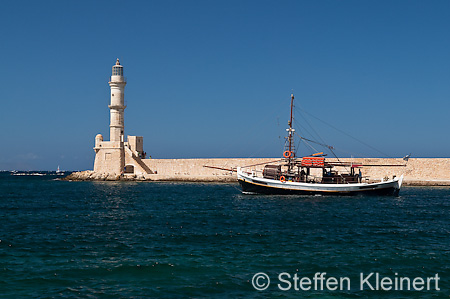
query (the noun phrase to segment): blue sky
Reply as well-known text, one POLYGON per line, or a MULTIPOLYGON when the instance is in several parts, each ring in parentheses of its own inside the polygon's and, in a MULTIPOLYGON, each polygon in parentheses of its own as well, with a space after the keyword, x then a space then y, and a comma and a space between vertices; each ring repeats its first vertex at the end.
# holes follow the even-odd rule
MULTIPOLYGON (((296 95, 296 120, 298 132, 306 137, 322 140, 336 147, 339 156, 401 157, 411 152, 414 157, 448 157, 450 149, 449 127, 450 95, 450 1, 230 1, 8 1, 3 3, 0 13, 1 102, 0 117, 1 132, 0 169, 53 170, 59 165, 68 170, 92 169, 94 156, 94 136, 100 132, 109 141, 109 77, 116 58, 120 58, 128 82, 126 89, 125 134, 144 136, 144 149, 154 158, 245 157, 279 157, 282 152, 291 91, 296 95), (345 132, 378 150, 366 146, 339 132, 345 132), (339 129, 325 125, 324 121, 339 129)), ((303 154, 310 154, 311 148, 299 147, 303 154)))

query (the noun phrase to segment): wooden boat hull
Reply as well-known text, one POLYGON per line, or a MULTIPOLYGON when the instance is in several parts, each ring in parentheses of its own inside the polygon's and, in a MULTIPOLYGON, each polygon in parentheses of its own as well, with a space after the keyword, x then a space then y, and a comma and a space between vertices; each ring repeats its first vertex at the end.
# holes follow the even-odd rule
POLYGON ((273 194, 288 194, 309 195, 313 194, 332 195, 355 195, 359 194, 376 195, 390 195, 397 196, 400 190, 402 184, 403 176, 386 181, 377 183, 360 183, 338 184, 307 183, 293 182, 282 182, 277 180, 269 179, 253 176, 238 169, 237 173, 239 182, 244 193, 273 194))

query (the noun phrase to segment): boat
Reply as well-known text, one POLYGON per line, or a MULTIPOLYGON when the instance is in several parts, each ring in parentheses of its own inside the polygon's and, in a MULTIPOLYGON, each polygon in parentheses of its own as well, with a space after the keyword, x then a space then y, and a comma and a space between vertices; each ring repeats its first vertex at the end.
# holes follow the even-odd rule
POLYGON ((56 171, 56 175, 64 175, 64 171, 61 171, 59 165, 58 166, 56 171))
MULTIPOLYGON (((309 195, 313 194, 330 195, 348 195, 365 194, 388 195, 398 196, 403 180, 403 173, 400 177, 394 176, 391 178, 383 178, 379 181, 371 181, 366 177, 362 177, 361 168, 365 166, 381 166, 385 167, 394 166, 398 167, 407 165, 371 165, 355 164, 351 162, 341 162, 336 155, 337 161, 328 162, 325 158, 326 154, 322 152, 309 155, 297 158, 294 147, 294 139, 293 116, 294 94, 291 95, 290 119, 288 125, 285 149, 282 158, 272 163, 263 164, 264 168, 258 171, 247 167, 239 167, 236 169, 238 181, 244 193, 269 194, 302 194, 309 195), (345 169, 345 173, 336 169, 345 169)), ((311 141, 311 140, 299 136, 300 138, 311 141)), ((331 151, 334 147, 327 146, 331 151)))

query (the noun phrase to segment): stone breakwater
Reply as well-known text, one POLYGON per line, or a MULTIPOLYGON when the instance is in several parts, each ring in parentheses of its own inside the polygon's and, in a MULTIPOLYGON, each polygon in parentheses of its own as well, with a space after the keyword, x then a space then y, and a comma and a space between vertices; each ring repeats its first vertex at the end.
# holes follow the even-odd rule
MULTIPOLYGON (((276 158, 249 158, 235 159, 231 158, 229 159, 148 159, 142 160, 145 164, 154 173, 150 174, 121 174, 114 175, 89 171, 75 172, 65 178, 67 180, 82 181, 86 180, 99 181, 180 181, 203 182, 236 182, 236 173, 231 171, 204 167, 206 166, 230 169, 247 166, 249 170, 253 170, 257 172, 261 172, 265 163, 277 160, 276 158)), ((345 158, 339 160, 347 162, 351 161, 355 164, 381 165, 386 164, 399 166, 380 167, 370 166, 361 168, 362 174, 370 181, 378 181, 386 177, 390 178, 394 175, 399 176, 404 174, 404 185, 429 186, 450 186, 450 158, 418 158, 410 159, 404 167, 405 163, 402 159, 368 158, 359 158, 351 159, 345 158)), ((327 161, 336 161, 336 159, 327 159, 327 161)))

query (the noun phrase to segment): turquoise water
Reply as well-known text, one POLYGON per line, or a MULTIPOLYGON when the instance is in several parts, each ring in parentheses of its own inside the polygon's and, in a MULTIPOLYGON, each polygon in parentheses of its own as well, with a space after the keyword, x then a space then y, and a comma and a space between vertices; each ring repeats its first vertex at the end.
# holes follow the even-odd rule
POLYGON ((270 297, 289 298, 293 297, 326 298, 448 298, 450 294, 450 188, 433 188, 405 187, 399 197, 266 196, 240 194, 237 184, 98 182, 67 182, 55 180, 56 176, 14 176, 7 173, 0 173, 0 297, 137 298, 209 298, 270 297), (429 277, 439 274, 439 291, 394 291, 360 289, 360 273, 378 272, 383 276, 429 277), (327 277, 349 277, 352 289, 336 290, 282 291, 277 287, 279 274, 284 272, 312 279, 316 272, 326 272, 327 277), (257 291, 252 285, 252 277, 259 272, 265 272, 272 282, 265 291, 257 291))

